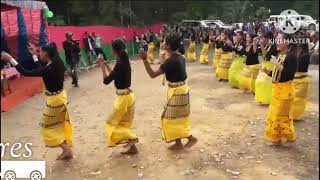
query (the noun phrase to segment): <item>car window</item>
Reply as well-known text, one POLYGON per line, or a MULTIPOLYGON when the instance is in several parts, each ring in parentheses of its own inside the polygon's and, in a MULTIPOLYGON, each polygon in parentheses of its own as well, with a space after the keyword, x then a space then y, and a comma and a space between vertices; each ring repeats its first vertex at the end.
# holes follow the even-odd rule
POLYGON ((277 17, 270 17, 270 21, 276 21, 277 19, 277 17))
POLYGON ((301 20, 305 20, 307 19, 303 16, 301 16, 300 18, 301 20))
POLYGON ((206 24, 211 28, 216 28, 217 26, 217 24, 213 22, 206 24))
POLYGON ((309 21, 312 21, 313 19, 313 18, 309 16, 305 16, 305 19, 309 21))

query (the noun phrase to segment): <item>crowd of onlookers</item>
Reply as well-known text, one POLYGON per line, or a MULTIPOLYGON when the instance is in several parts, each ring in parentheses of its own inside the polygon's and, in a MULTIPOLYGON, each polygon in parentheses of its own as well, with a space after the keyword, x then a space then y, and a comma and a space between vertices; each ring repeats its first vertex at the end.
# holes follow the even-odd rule
MULTIPOLYGON (((241 26, 234 26, 234 28, 226 30, 227 29, 211 28, 200 28, 196 27, 192 28, 185 28, 177 25, 171 26, 163 26, 160 32, 160 36, 156 35, 156 37, 160 37, 160 42, 162 38, 163 40, 164 35, 171 32, 177 33, 182 37, 180 38, 185 38, 189 39, 192 35, 195 39, 196 44, 201 44, 207 35, 211 39, 219 34, 223 31, 228 31, 232 34, 235 35, 236 32, 241 31, 247 34, 256 34, 258 37, 263 35, 266 32, 272 32, 275 38, 280 31, 274 24, 270 24, 266 25, 262 23, 256 22, 249 22, 241 26)), ((309 52, 311 57, 310 64, 319 64, 319 32, 317 31, 304 29, 298 31, 295 35, 296 37, 300 37, 304 38, 308 40, 309 48, 309 52)), ((147 35, 143 37, 148 37, 147 35)))

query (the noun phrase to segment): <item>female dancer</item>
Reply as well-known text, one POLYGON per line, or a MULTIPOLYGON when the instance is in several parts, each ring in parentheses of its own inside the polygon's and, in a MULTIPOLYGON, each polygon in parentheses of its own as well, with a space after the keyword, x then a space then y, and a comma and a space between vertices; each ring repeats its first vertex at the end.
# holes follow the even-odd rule
POLYGON ((117 97, 114 104, 114 108, 105 125, 106 131, 107 146, 113 147, 121 143, 127 143, 123 148, 129 148, 128 150, 121 153, 129 155, 139 153, 135 145, 138 141, 137 136, 133 133, 131 129, 133 121, 134 115, 134 106, 135 98, 134 94, 130 88, 131 84, 131 69, 130 65, 129 58, 125 49, 125 44, 122 39, 117 39, 112 42, 112 48, 113 54, 118 57, 115 67, 111 71, 111 68, 105 61, 101 55, 97 58, 97 62, 98 62, 101 68, 103 79, 103 83, 107 85, 113 81, 116 88, 117 97))
POLYGON ((195 41, 196 39, 195 32, 193 31, 190 37, 190 42, 187 54, 187 59, 189 62, 193 62, 196 61, 196 45, 195 41))
POLYGON ((248 34, 246 38, 247 42, 246 51, 246 60, 245 65, 242 71, 242 74, 239 80, 239 84, 240 88, 245 89, 243 90, 248 90, 253 93, 255 92, 255 81, 258 74, 259 68, 259 61, 258 56, 260 51, 261 51, 258 46, 258 39, 254 37, 256 36, 253 34, 248 34))
POLYGON ((246 59, 245 55, 245 51, 246 47, 245 46, 244 35, 242 31, 238 31, 236 34, 236 41, 235 45, 233 49, 235 53, 236 54, 235 59, 231 65, 229 71, 229 83, 230 83, 232 87, 239 88, 239 80, 241 73, 242 70, 244 66, 244 63, 246 59))
POLYGON ((278 41, 277 47, 279 54, 278 58, 273 57, 270 61, 274 64, 275 67, 272 73, 272 99, 270 103, 268 112, 265 132, 265 136, 266 140, 271 142, 270 145, 277 145, 281 143, 285 143, 285 144, 294 142, 296 138, 294 129, 293 120, 290 114, 291 109, 294 96, 293 81, 294 77, 297 67, 297 61, 295 52, 293 45, 284 42, 284 39, 288 40, 290 37, 286 34, 279 34, 277 39, 278 41))
POLYGON ((308 44, 299 44, 297 48, 297 53, 298 67, 293 80, 294 94, 294 98, 291 110, 291 115, 294 120, 300 120, 304 117, 303 116, 306 106, 308 97, 310 89, 310 78, 308 74, 308 68, 310 61, 310 56, 308 46, 308 44))
POLYGON ((204 31, 204 34, 202 39, 203 43, 202 52, 201 50, 200 59, 200 63, 202 64, 206 64, 208 63, 208 59, 209 45, 209 36, 207 32, 208 31, 204 31))
POLYGON ((263 58, 263 62, 261 64, 260 70, 257 77, 255 84, 255 100, 260 103, 263 104, 269 104, 271 100, 272 84, 272 79, 269 75, 271 74, 274 67, 272 63, 270 62, 271 56, 277 56, 277 53, 278 54, 276 45, 274 44, 269 43, 269 40, 273 39, 273 34, 272 32, 268 32, 263 34, 262 38, 260 41, 260 47, 262 54, 263 58))
POLYGON ((40 132, 47 147, 60 147, 62 150, 62 154, 58 156, 57 160, 69 159, 73 156, 71 148, 73 144, 73 140, 72 135, 73 131, 70 118, 68 113, 67 104, 67 96, 65 91, 63 87, 65 68, 57 50, 56 44, 54 42, 44 45, 40 49, 40 61, 46 64, 43 66, 39 63, 37 58, 36 51, 33 45, 30 45, 29 49, 33 56, 34 61, 36 61, 38 66, 35 70, 28 70, 22 67, 12 56, 7 53, 3 52, 1 53, 2 57, 1 59, 6 62, 10 62, 17 70, 20 73, 25 76, 35 76, 42 77, 46 89, 45 94, 47 96, 46 107, 44 110, 43 115, 39 123, 40 127, 40 132))
POLYGON ((221 33, 221 39, 223 43, 222 47, 223 53, 219 62, 218 66, 216 70, 216 75, 219 80, 228 80, 228 72, 233 60, 233 44, 232 39, 231 32, 227 31, 225 31, 221 33))
POLYGON ((189 88, 185 81, 186 81, 187 77, 186 71, 185 60, 182 55, 178 51, 181 45, 181 41, 180 37, 175 34, 166 36, 165 47, 170 55, 170 58, 156 70, 153 70, 150 65, 146 59, 146 55, 144 52, 140 52, 140 56, 143 61, 145 67, 147 72, 152 79, 162 74, 165 74, 168 81, 167 105, 163 113, 161 118, 162 130, 162 134, 165 141, 169 143, 170 142, 175 141, 175 144, 169 147, 170 150, 178 150, 184 147, 189 148, 196 144, 197 140, 194 136, 191 135, 190 118, 189 88), (183 146, 180 139, 187 138, 188 142, 183 146))
POLYGON ((220 34, 221 34, 219 29, 218 28, 215 32, 214 40, 213 43, 215 47, 214 56, 213 61, 212 59, 212 64, 214 68, 217 68, 220 60, 221 58, 221 54, 223 54, 223 51, 221 47, 222 47, 223 43, 220 38, 220 34))
POLYGON ((149 63, 153 64, 155 57, 155 50, 156 46, 155 48, 154 37, 152 33, 149 38, 148 45, 148 52, 147 50, 148 54, 147 52, 148 57, 147 55, 148 61, 149 63))

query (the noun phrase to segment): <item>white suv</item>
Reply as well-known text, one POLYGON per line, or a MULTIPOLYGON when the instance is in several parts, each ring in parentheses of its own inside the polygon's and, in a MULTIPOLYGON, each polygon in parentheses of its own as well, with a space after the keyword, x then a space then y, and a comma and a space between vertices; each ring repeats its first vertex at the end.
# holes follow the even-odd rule
POLYGON ((213 29, 217 28, 222 29, 226 29, 230 30, 234 27, 232 25, 228 25, 219 20, 203 20, 203 23, 204 21, 207 25, 208 26, 211 28, 215 28, 213 29))
POLYGON ((295 16, 296 15, 292 16, 301 23, 301 27, 305 29, 317 30, 316 29, 316 24, 317 24, 316 20, 314 20, 311 16, 307 15, 297 15, 295 16))
POLYGON ((193 28, 208 28, 208 26, 204 21, 194 20, 182 20, 184 21, 180 22, 180 26, 184 27, 193 28))
MULTIPOLYGON (((307 15, 292 15, 291 17, 295 18, 301 24, 301 28, 306 29, 316 30, 317 25, 317 21, 312 18, 311 16, 307 15)), ((287 16, 279 15, 271 15, 269 19, 267 19, 269 24, 273 23, 276 24, 280 21, 284 20, 286 17, 287 16)))

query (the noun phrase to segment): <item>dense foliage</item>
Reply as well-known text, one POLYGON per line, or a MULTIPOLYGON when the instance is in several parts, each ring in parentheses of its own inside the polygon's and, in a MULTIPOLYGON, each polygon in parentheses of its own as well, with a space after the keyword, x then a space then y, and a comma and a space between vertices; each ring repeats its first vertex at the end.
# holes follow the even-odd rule
POLYGON ((272 14, 276 15, 287 9, 293 9, 301 14, 310 15, 315 19, 319 20, 319 0, 288 0, 284 1, 270 0, 239 0, 227 1, 209 0, 205 1, 197 0, 170 1, 148 0, 88 0, 57 0, 48 2, 48 6, 55 13, 54 17, 50 20, 50 24, 59 25, 102 25, 139 26, 153 24, 159 22, 176 23, 184 19, 193 19, 197 20, 204 19, 220 19, 228 23, 252 21, 257 20, 265 21, 268 16, 272 14))

